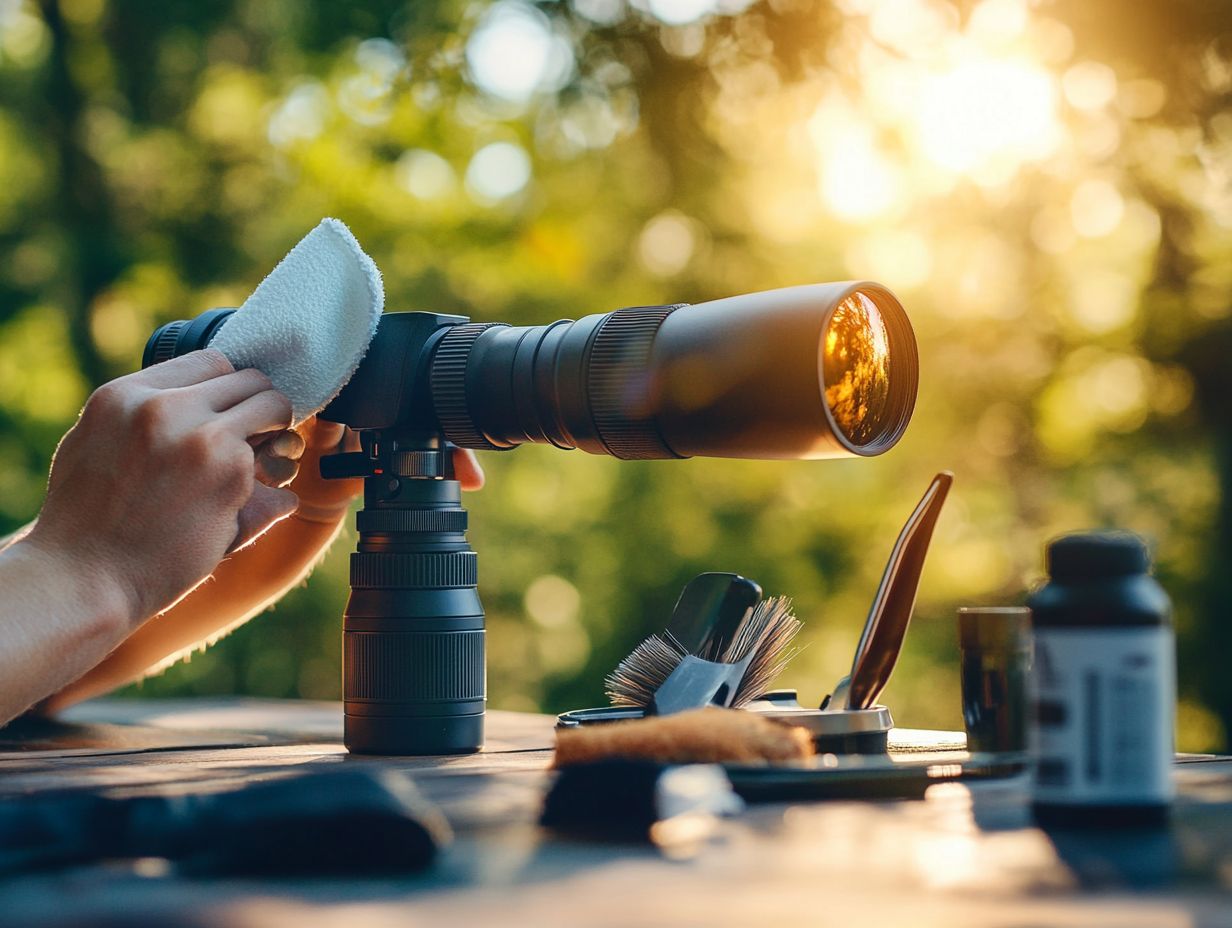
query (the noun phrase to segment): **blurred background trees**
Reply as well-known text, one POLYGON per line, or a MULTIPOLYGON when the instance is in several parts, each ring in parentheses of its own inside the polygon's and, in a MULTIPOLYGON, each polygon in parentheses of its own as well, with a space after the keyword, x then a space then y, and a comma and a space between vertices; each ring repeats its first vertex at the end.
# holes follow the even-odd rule
MULTIPOLYGON (((601 703, 601 677, 642 636, 662 624, 681 585, 701 569, 736 570, 796 599, 808 645, 782 681, 814 700, 843 672, 896 531, 937 469, 954 469, 957 482, 932 550, 904 660, 887 696, 901 725, 959 725, 953 608, 1019 601, 1041 572, 1043 541, 1061 531, 1117 525, 1149 536, 1176 606, 1181 645, 1181 747, 1222 747, 1232 718, 1232 570, 1232 109, 1232 11, 1227 4, 906 0, 626 0, 300 3, 291 1, 0 0, 0 530, 18 526, 38 512, 49 455, 93 385, 135 368, 146 336, 158 322, 241 302, 270 267, 325 214, 345 219, 384 272, 391 309, 427 308, 525 324, 637 304, 688 301, 820 280, 871 277, 895 289, 910 310, 922 348, 922 387, 914 422, 900 446, 877 460, 779 463, 701 461, 630 464, 534 447, 486 458, 490 486, 469 500, 489 626, 492 706, 553 711, 601 703)), ((349 538, 340 541, 304 589, 207 652, 132 691, 136 694, 236 693, 337 698, 340 626, 349 538)))

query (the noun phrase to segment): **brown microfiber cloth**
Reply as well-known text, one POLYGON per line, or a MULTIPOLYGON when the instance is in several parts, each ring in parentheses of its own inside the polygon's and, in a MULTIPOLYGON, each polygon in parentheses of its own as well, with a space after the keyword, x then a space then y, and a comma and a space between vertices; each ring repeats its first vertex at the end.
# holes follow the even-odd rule
POLYGON ((558 730, 554 760, 555 768, 613 758, 642 759, 665 763, 776 762, 806 759, 814 754, 811 736, 805 729, 780 723, 743 710, 704 708, 671 715, 558 730))

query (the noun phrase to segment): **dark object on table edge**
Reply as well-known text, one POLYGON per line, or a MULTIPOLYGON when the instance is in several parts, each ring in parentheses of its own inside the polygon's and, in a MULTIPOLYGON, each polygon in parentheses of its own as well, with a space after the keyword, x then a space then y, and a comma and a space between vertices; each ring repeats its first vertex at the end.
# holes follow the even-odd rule
POLYGON ((169 859, 180 873, 198 876, 273 876, 315 874, 374 876, 413 872, 427 867, 452 834, 438 810, 424 799, 406 774, 386 770, 346 769, 293 775, 226 792, 167 795, 118 796, 94 789, 66 790, 0 803, 0 873, 69 866, 113 859, 156 857, 169 859))

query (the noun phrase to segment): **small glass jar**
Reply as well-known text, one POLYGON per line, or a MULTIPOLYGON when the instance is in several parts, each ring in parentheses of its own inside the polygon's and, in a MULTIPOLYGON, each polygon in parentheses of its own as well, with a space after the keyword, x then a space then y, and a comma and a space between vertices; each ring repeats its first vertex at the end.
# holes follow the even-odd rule
POLYGON ((972 752, 1023 752, 1027 750, 1027 722, 1030 706, 1028 691, 1032 654, 1032 636, 1029 610, 1023 607, 965 607, 958 610, 963 715, 967 736, 968 750, 972 752))

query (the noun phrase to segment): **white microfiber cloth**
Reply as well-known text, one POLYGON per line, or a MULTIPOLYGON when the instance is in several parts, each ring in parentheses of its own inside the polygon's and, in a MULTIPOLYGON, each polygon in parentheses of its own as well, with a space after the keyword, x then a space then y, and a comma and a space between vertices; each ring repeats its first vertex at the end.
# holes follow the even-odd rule
POLYGON ((340 392, 358 367, 374 335, 385 302, 381 273, 343 222, 327 217, 295 246, 220 329, 209 346, 222 352, 236 368, 256 368, 268 376, 275 387, 290 399, 296 424, 319 412, 340 392))

